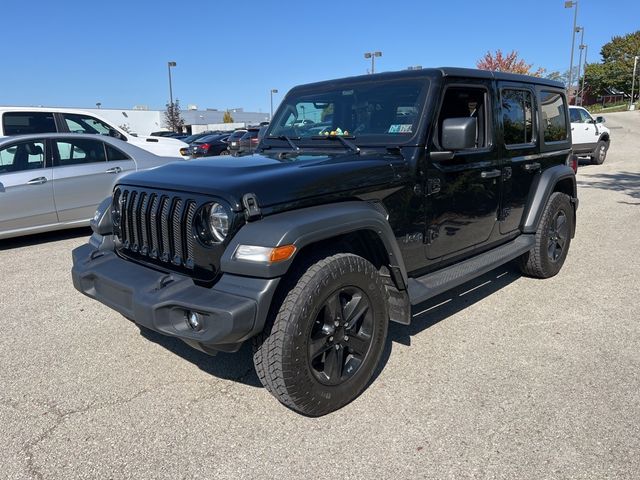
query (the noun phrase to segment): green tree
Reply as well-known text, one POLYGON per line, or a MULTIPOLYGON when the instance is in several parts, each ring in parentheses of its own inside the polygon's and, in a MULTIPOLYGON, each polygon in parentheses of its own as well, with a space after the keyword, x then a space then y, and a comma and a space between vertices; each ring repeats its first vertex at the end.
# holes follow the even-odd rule
POLYGON ((230 112, 228 110, 224 112, 223 119, 223 123, 234 123, 234 120, 230 112))
POLYGON ((166 105, 166 110, 164 114, 164 118, 165 126, 170 130, 174 132, 182 132, 185 122, 181 115, 180 110, 179 101, 177 98, 174 103, 170 103, 166 105))
POLYGON ((616 36, 602 47, 601 52, 602 62, 587 64, 585 71, 585 82, 589 91, 595 95, 604 95, 608 89, 614 89, 629 94, 631 92, 634 57, 640 54, 640 29, 638 31, 621 36, 616 36))
POLYGON ((487 52, 481 59, 477 61, 476 65, 478 69, 485 70, 514 73, 527 75, 531 75, 541 77, 544 73, 546 69, 540 68, 536 70, 532 70, 533 64, 529 64, 518 56, 518 52, 514 50, 505 55, 499 48, 495 53, 487 52))

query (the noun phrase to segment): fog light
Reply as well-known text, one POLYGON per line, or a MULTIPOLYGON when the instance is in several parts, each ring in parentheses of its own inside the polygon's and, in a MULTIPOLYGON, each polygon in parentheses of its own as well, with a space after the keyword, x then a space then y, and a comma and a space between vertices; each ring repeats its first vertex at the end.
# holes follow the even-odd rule
POLYGON ((187 323, 192 330, 196 331, 200 331, 202 328, 202 317, 198 312, 188 311, 186 314, 187 323))

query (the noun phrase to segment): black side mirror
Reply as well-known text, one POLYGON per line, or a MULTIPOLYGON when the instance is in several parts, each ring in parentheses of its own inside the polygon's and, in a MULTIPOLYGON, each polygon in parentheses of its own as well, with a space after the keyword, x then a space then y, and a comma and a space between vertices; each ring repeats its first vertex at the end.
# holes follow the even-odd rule
POLYGON ((446 150, 454 151, 472 148, 476 147, 477 129, 477 118, 473 117, 462 117, 458 118, 448 118, 443 121, 442 132, 442 147, 446 150))
POLYGON ((116 130, 112 128, 110 129, 109 130, 109 136, 115 138, 122 140, 126 140, 126 139, 121 133, 116 130))
POLYGON ((602 116, 598 116, 597 115, 595 123, 596 122, 597 123, 605 123, 605 118, 602 116))

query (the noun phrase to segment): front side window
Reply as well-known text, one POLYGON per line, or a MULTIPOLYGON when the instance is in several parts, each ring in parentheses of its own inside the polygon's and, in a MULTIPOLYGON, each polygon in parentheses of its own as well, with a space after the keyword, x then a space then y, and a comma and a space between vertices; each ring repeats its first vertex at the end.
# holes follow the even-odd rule
POLYGON ((57 152, 57 165, 64 166, 102 162, 106 162, 104 144, 100 141, 88 139, 78 139, 68 140, 58 140, 54 142, 57 152))
POLYGON ((26 134, 36 134, 57 132, 53 113, 49 112, 6 112, 3 116, 3 125, 4 135, 8 136, 26 134))
POLYGON ((542 118, 542 122, 543 138, 546 143, 567 140, 566 105, 564 98, 560 93, 542 90, 540 93, 540 106, 542 118))
POLYGON ((71 133, 82 133, 93 134, 110 135, 111 130, 113 130, 111 126, 93 117, 85 115, 75 114, 62 114, 65 122, 68 128, 71 133))
POLYGON ((423 94, 427 87, 426 79, 367 82, 337 86, 331 86, 313 91, 299 91, 287 96, 266 133, 267 137, 276 137, 284 135, 304 140, 322 140, 322 137, 339 135, 352 137, 359 143, 402 143, 413 137, 416 132, 423 102, 423 94))
POLYGON ((446 89, 444 96, 435 133, 434 143, 438 145, 442 145, 442 131, 444 120, 451 118, 477 118, 475 149, 488 147, 490 141, 487 118, 487 92, 484 88, 461 86, 453 86, 446 89))
POLYGON ((532 96, 530 92, 525 90, 505 89, 502 92, 502 100, 501 104, 503 120, 504 140, 505 145, 509 145, 528 144, 533 142, 532 96))
POLYGON ((45 160, 45 144, 41 141, 28 141, 14 144, 0 150, 0 173, 9 173, 35 169, 44 168, 45 160))

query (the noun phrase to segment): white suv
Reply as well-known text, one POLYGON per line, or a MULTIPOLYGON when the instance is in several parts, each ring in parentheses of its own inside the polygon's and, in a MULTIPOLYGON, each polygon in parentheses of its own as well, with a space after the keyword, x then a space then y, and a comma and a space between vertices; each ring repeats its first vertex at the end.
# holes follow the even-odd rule
POLYGON ((50 108, 16 107, 0 107, 0 137, 27 134, 58 133, 81 133, 107 135, 125 141, 159 156, 174 157, 181 157, 180 149, 186 147, 186 143, 171 138, 134 136, 118 127, 110 125, 107 121, 91 113, 74 109, 50 108))
POLYGON ((573 147, 573 151, 576 155, 581 156, 590 157, 593 163, 600 164, 604 162, 610 143, 610 133, 608 128, 604 126, 605 120, 603 117, 599 116, 594 119, 587 110, 581 107, 570 106, 569 108, 572 134, 573 147))

